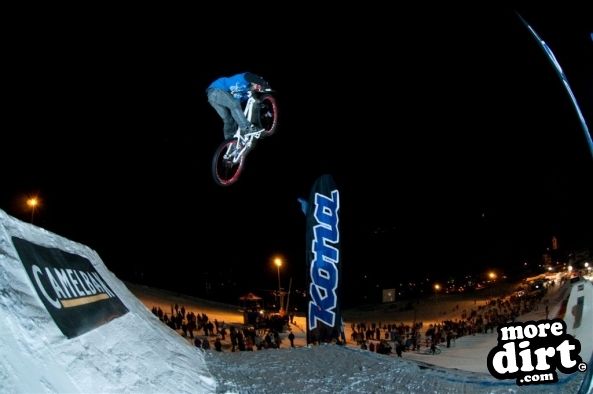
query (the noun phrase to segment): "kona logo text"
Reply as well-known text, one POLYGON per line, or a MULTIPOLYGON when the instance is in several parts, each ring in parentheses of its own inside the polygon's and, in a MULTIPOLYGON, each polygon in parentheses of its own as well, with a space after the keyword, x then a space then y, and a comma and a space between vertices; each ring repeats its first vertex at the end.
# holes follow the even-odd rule
POLYGON ((337 190, 333 190, 330 197, 317 193, 315 195, 314 217, 317 224, 313 228, 314 237, 311 245, 313 256, 313 260, 310 266, 310 273, 311 281, 309 290, 311 297, 309 304, 309 330, 316 329, 318 321, 323 323, 330 327, 335 327, 335 309, 337 305, 337 296, 336 291, 339 281, 337 264, 339 264, 339 250, 335 246, 339 241, 338 219, 339 201, 339 194, 337 190))

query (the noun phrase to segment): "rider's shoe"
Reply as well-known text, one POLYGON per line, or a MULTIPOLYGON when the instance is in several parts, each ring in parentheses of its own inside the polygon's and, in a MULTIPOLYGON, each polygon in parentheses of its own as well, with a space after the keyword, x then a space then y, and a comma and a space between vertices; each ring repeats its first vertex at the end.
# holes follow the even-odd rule
POLYGON ((242 135, 245 135, 250 133, 254 133, 264 130, 252 124, 250 124, 248 128, 244 129, 241 130, 242 135))

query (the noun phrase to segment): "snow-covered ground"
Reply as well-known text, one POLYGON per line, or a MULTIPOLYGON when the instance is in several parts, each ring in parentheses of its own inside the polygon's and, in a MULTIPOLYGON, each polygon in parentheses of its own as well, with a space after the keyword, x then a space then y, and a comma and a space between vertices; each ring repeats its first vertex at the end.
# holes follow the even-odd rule
MULTIPOLYGON (((190 311, 208 314, 209 319, 240 324, 243 318, 237 307, 179 295, 151 288, 123 283, 107 269, 97 254, 89 248, 11 217, 0 211, 0 393, 189 393, 367 393, 371 392, 422 393, 577 392, 584 374, 562 375, 558 384, 518 388, 513 380, 498 381, 485 371, 486 354, 495 344, 495 334, 480 334, 459 338, 451 348, 444 348, 440 355, 425 355, 407 351, 402 358, 362 350, 350 343, 346 346, 333 345, 305 346, 304 318, 298 317, 291 327, 296 336, 296 348, 290 348, 285 337, 281 348, 256 351, 230 352, 228 341, 221 352, 200 350, 178 332, 169 328, 149 311, 155 305, 167 312, 175 302, 190 311), (92 328, 76 335, 67 336, 53 314, 71 312, 63 322, 72 327, 88 327, 89 310, 76 308, 100 307, 107 302, 121 302, 125 307, 126 313, 92 322, 92 328), (16 250, 14 237, 26 240, 31 250, 16 250), (91 270, 105 283, 103 287, 85 278, 91 270), (59 265, 52 267, 45 264, 50 260, 59 265), (65 268, 73 261, 78 261, 72 268, 65 268), (59 271, 67 274, 58 278, 59 271)), ((455 316, 461 310, 478 306, 483 300, 461 300, 441 297, 438 301, 417 304, 415 318, 426 324, 455 316)), ((348 338, 350 338, 350 323, 362 320, 382 322, 411 322, 410 312, 394 312, 380 307, 375 310, 348 311, 344 314, 348 338)), ((549 304, 559 308, 564 290, 559 287, 549 293, 549 304)), ((591 332, 585 329, 580 339, 591 350, 591 332)), ((542 312, 541 308, 526 319, 539 319, 542 312)))
MULTIPOLYGON (((346 393, 387 392, 420 393, 429 392, 440 393, 457 392, 486 393, 509 392, 570 393, 577 392, 583 378, 582 374, 560 375, 560 384, 546 386, 518 387, 513 380, 501 381, 491 377, 486 365, 486 355, 497 343, 496 333, 469 335, 457 339, 449 349, 443 346, 440 354, 432 355, 421 352, 404 352, 402 359, 393 355, 383 355, 360 349, 350 341, 347 346, 328 345, 306 347, 304 329, 305 317, 296 317, 291 329, 296 335, 295 348, 291 348, 284 332, 281 348, 257 351, 231 352, 229 340, 224 341, 223 352, 205 351, 207 366, 218 382, 217 392, 282 393, 337 392, 346 393)), ((413 318, 427 325, 441 320, 459 318, 460 311, 486 305, 487 300, 478 298, 441 297, 437 300, 427 300, 416 306, 416 314, 410 311, 396 312, 379 306, 374 310, 346 310, 345 317, 347 339, 351 332, 350 323, 360 321, 411 323, 413 318)), ((176 303, 196 312, 207 313, 210 319, 240 324, 243 318, 237 307, 209 302, 140 286, 129 285, 133 293, 150 308, 156 305, 167 311, 176 303)), ((567 285, 563 287, 557 285, 552 287, 542 302, 542 307, 521 317, 520 321, 545 319, 544 302, 551 304, 550 315, 557 313, 562 299, 566 294, 567 285)))
POLYGON ((0 209, 0 393, 167 393, 212 392, 216 389, 216 382, 206 366, 205 355, 187 344, 179 335, 162 324, 105 266, 97 254, 89 248, 9 216, 0 209), (72 328, 93 327, 80 335, 68 337, 58 324, 61 316, 61 322, 72 328), (111 319, 114 310, 101 310, 111 302, 123 303, 128 312, 111 319), (15 247, 15 237, 26 241, 33 249, 17 251, 15 247), (45 269, 51 260, 58 269, 68 273, 59 279, 52 267, 45 269), (90 319, 101 311, 107 314, 89 324, 90 319), (89 271, 96 275, 94 282, 89 280, 89 271), (51 271, 54 281, 47 281, 51 271), (62 288, 58 297, 57 288, 62 288), (23 264, 24 259, 31 265, 23 264))

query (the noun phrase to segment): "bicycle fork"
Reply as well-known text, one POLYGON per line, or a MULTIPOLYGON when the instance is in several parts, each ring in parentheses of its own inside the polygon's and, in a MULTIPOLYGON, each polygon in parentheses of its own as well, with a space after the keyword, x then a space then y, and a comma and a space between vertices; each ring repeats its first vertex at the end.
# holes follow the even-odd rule
POLYGON ((256 139, 259 139, 262 131, 257 131, 259 132, 249 133, 244 136, 240 135, 240 134, 236 136, 236 142, 231 148, 230 146, 224 156, 225 159, 232 161, 233 164, 238 164, 247 151, 252 148, 256 139))

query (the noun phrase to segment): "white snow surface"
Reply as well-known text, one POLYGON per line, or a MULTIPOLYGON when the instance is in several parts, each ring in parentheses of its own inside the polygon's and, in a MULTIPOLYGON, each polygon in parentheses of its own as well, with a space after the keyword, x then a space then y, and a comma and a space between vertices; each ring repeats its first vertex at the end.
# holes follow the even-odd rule
POLYGON ((209 372, 202 352, 191 346, 179 335, 162 324, 105 266, 98 255, 89 248, 11 217, 0 211, 0 393, 167 393, 212 392, 216 391, 216 381, 209 372), (16 236, 46 247, 55 247, 87 258, 105 281, 130 311, 126 314, 80 336, 69 339, 63 335, 39 298, 12 244, 11 236, 16 236))
MULTIPOLYGON (((559 375, 561 382, 551 385, 517 386, 513 380, 498 380, 491 376, 486 367, 486 355, 496 344, 496 334, 477 334, 459 338, 451 348, 444 348, 438 356, 405 351, 402 358, 362 350, 350 343, 346 346, 329 345, 305 346, 304 317, 297 317, 291 327, 296 336, 296 348, 290 348, 284 332, 282 348, 257 351, 231 352, 228 340, 224 342, 222 352, 198 350, 190 341, 166 326, 149 309, 156 305, 168 313, 175 302, 196 313, 206 313, 211 320, 240 324, 242 316, 237 307, 199 299, 143 286, 123 283, 109 271, 96 253, 87 247, 13 218, 0 210, 0 393, 349 393, 577 393, 585 374, 559 375), (12 244, 11 236, 17 236, 43 246, 58 248, 87 258, 130 311, 126 314, 75 338, 68 339, 60 331, 40 300, 12 244)), ((484 300, 448 300, 444 297, 437 302, 420 304, 416 309, 415 319, 428 323, 454 317, 451 306, 460 303, 462 309, 478 304, 484 300)), ((397 312, 378 308, 364 311, 345 311, 346 333, 349 340, 351 321, 411 322, 410 312, 397 312)), ((585 322, 589 327, 574 333, 584 345, 583 361, 589 361, 593 341, 590 329, 591 306, 587 305, 585 322)), ((552 316, 559 310, 561 302, 570 292, 567 286, 556 286, 547 296, 552 316)), ((544 318, 543 307, 519 320, 524 321, 544 318)))

